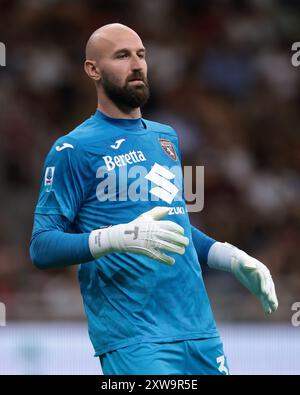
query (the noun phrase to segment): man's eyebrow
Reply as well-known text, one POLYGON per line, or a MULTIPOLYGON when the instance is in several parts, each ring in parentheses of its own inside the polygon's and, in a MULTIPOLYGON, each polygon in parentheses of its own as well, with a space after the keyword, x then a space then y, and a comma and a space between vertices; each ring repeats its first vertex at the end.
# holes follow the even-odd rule
MULTIPOLYGON (((126 48, 121 48, 123 49, 119 49, 114 52, 114 55, 124 52, 130 52, 130 49, 126 48)), ((141 52, 145 53, 146 51, 146 49, 145 48, 141 48, 137 50, 137 52, 141 52)))

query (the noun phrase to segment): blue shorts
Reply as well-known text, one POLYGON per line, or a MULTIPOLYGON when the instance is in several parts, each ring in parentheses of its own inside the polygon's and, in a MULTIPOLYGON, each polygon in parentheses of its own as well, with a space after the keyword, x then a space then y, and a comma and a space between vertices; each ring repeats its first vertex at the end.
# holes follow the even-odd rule
POLYGON ((225 357, 221 340, 218 336, 214 338, 179 341, 168 343, 142 343, 129 346, 101 355, 100 360, 104 375, 185 375, 191 374, 200 375, 214 375, 229 374, 226 357, 225 357))

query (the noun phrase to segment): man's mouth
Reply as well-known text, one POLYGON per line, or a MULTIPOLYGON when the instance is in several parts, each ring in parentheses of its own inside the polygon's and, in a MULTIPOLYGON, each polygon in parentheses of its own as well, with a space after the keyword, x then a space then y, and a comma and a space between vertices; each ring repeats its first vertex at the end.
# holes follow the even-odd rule
POLYGON ((140 87, 145 86, 145 82, 141 79, 131 79, 129 82, 129 84, 133 86, 140 87))
POLYGON ((129 79, 129 82, 135 81, 144 82, 144 79, 141 77, 133 77, 129 79))

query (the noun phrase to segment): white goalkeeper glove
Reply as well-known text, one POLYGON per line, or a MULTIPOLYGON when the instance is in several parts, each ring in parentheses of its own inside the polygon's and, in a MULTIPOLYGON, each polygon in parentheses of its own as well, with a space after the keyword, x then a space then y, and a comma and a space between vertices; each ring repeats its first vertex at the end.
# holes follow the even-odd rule
POLYGON ((126 224, 122 224, 111 226, 107 228, 98 229, 91 232, 89 238, 89 246, 91 253, 95 259, 107 254, 115 252, 124 253, 128 252, 145 255, 168 265, 175 264, 175 259, 161 252, 163 250, 183 255, 185 251, 185 247, 189 244, 189 239, 184 236, 184 229, 179 225, 172 221, 167 220, 158 221, 169 213, 169 207, 154 207, 156 208, 142 214, 132 221, 126 224))
POLYGON ((267 267, 262 263, 241 250, 227 243, 215 242, 209 250, 208 259, 208 266, 214 268, 228 271, 233 273, 238 280, 253 294, 258 297, 262 305, 264 311, 269 314, 275 311, 278 307, 278 302, 272 277, 267 267))

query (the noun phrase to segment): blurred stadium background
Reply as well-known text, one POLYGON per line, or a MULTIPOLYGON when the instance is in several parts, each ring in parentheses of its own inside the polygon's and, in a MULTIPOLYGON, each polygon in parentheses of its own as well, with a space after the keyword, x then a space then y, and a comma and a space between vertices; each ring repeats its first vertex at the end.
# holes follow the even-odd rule
POLYGON ((296 0, 218 0, 112 0, 108 1, 2 0, 0 4, 0 39, 7 47, 7 67, 0 67, 0 202, 0 302, 5 303, 7 311, 7 326, 0 328, 0 374, 27 373, 98 373, 100 364, 92 356, 77 279, 76 267, 61 270, 39 271, 31 264, 28 254, 34 208, 38 194, 44 157, 55 139, 64 134, 95 111, 96 98, 93 87, 83 72, 84 46, 91 32, 105 23, 120 22, 129 25, 140 34, 147 49, 152 98, 143 111, 143 116, 173 125, 180 136, 184 165, 205 165, 205 204, 203 212, 191 215, 191 222, 216 239, 234 244, 260 259, 269 267, 274 277, 280 304, 278 312, 271 317, 264 316, 257 301, 228 274, 205 270, 206 283, 216 319, 219 324, 233 373, 300 373, 300 327, 291 326, 292 304, 300 300, 300 129, 299 125, 300 89, 300 69, 291 65, 291 44, 300 40, 300 2, 296 0))

